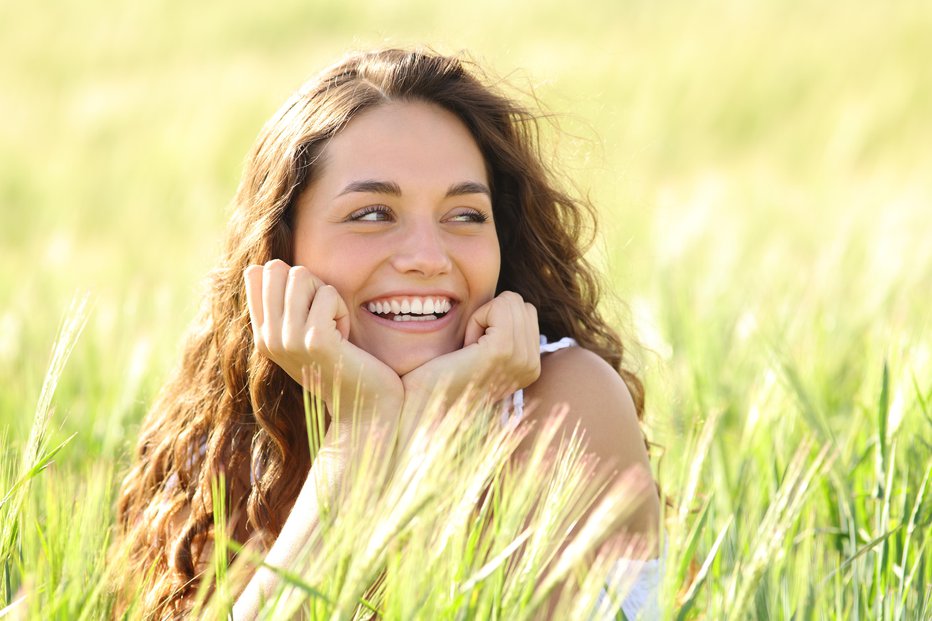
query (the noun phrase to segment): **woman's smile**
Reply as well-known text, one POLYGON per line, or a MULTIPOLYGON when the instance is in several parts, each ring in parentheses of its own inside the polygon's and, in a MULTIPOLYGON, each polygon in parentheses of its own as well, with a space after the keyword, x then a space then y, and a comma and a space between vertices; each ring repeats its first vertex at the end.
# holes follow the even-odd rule
POLYGON ((378 300, 369 302, 362 307, 363 316, 387 328, 413 333, 427 333, 437 331, 448 327, 456 317, 457 303, 446 295, 413 295, 394 295, 378 300))
POLYGON ((365 304, 363 308, 377 317, 399 323, 414 321, 421 323, 426 322, 435 322, 447 316, 456 302, 447 294, 431 294, 427 295, 413 294, 394 294, 365 304))
POLYGON ((361 113, 327 143, 318 160, 315 177, 297 200, 294 227, 294 261, 337 289, 351 311, 349 341, 390 365, 400 376, 439 356, 462 348, 468 319, 481 306, 494 297, 500 268, 500 255, 485 161, 469 130, 455 115, 436 105, 415 101, 386 103, 361 113))

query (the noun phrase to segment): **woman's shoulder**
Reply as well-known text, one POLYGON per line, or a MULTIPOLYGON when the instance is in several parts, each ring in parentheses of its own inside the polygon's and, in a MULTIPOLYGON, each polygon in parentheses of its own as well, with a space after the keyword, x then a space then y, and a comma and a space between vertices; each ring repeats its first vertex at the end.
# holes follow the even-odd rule
MULTIPOLYGON (((577 430, 581 433, 586 452, 613 471, 615 480, 619 481, 632 474, 646 483, 650 478, 650 466, 644 437, 633 398, 625 382, 613 367, 594 352, 578 346, 562 348, 541 357, 541 373, 539 379, 525 390, 525 418, 535 424, 521 449, 528 449, 534 441, 534 437, 549 419, 561 412, 565 412, 556 438, 568 437, 577 430)), ((659 500, 653 485, 646 485, 644 500, 627 520, 624 528, 629 532, 648 534, 655 542, 659 517, 659 500)))
POLYGON ((611 410, 623 414, 637 425, 637 414, 633 398, 627 386, 617 371, 597 354, 581 346, 562 347, 541 357, 541 372, 537 381, 525 390, 527 401, 538 400, 538 406, 551 402, 555 405, 565 401, 566 405, 589 409, 611 410))
POLYGON ((541 356, 541 373, 537 381, 525 390, 526 418, 541 421, 553 416, 556 411, 566 408, 566 417, 562 426, 568 433, 578 425, 588 439, 589 450, 604 458, 622 462, 622 464, 647 463, 646 451, 634 401, 628 387, 615 369, 595 353, 582 347, 576 346, 563 348, 541 356))

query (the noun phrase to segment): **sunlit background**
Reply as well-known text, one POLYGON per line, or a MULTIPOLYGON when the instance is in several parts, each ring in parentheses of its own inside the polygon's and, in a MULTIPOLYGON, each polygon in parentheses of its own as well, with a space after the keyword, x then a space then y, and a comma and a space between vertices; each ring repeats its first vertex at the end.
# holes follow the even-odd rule
MULTIPOLYGON (((228 209, 246 152, 262 124, 304 79, 349 51, 376 46, 425 44, 444 52, 464 52, 507 82, 510 93, 537 98, 562 131, 546 134, 554 158, 579 193, 588 194, 600 212, 600 235, 591 255, 607 276, 606 309, 631 341, 631 362, 647 380, 647 428, 658 473, 673 468, 689 430, 710 417, 721 417, 706 469, 707 493, 726 515, 747 474, 729 451, 739 444, 752 450, 742 458, 770 473, 786 461, 754 447, 787 456, 804 435, 839 445, 839 473, 876 443, 865 421, 875 421, 885 362, 891 375, 888 436, 905 424, 911 438, 929 438, 932 421, 921 402, 932 388, 930 333, 932 274, 932 4, 927 2, 735 1, 476 2, 181 2, 64 1, 0 3, 0 424, 1 452, 20 448, 29 426, 58 326, 72 297, 90 294, 90 319, 63 374, 53 421, 56 437, 78 432, 55 467, 79 480, 103 461, 123 467, 148 403, 178 357, 180 339, 202 296, 202 281, 219 256, 228 209)), ((907 454, 926 455, 904 479, 907 501, 931 459, 916 442, 907 454)), ((869 484, 851 484, 851 494, 868 493, 869 484)))

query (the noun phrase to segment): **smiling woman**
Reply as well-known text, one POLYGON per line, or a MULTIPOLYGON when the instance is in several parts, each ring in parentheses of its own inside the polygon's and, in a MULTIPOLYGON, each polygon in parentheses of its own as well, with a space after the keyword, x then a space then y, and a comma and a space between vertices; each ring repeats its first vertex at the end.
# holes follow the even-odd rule
MULTIPOLYGON (((124 480, 119 501, 121 539, 137 574, 154 576, 142 598, 146 611, 162 616, 187 612, 210 555, 216 519, 228 514, 230 535, 257 546, 269 566, 292 567, 305 549, 325 503, 360 456, 349 427, 334 416, 339 403, 356 405, 355 430, 389 429, 382 448, 387 456, 404 450, 427 402, 452 402, 471 386, 481 386, 485 401, 505 403, 505 411, 543 425, 557 405, 569 407, 562 430, 582 429, 585 450, 621 479, 634 470, 649 478, 646 450, 638 422, 643 406, 641 383, 623 365, 623 343, 598 313, 599 288, 578 241, 592 210, 561 192, 539 158, 534 115, 480 82, 477 70, 458 59, 430 53, 384 50, 349 57, 302 87, 265 126, 246 165, 230 224, 226 257, 212 279, 210 295, 188 341, 183 361, 146 418, 134 466, 124 480), (325 407, 323 447, 312 459, 301 389, 309 390, 325 407), (223 472, 228 483, 225 496, 216 498, 212 482, 223 472)), ((260 567, 239 595, 233 612, 237 618, 253 618, 279 581, 276 573, 260 567)), ((653 546, 657 530, 658 498, 652 486, 618 534, 637 534, 653 546)), ((657 576, 624 605, 629 617, 643 608, 643 593, 651 599, 657 576)))

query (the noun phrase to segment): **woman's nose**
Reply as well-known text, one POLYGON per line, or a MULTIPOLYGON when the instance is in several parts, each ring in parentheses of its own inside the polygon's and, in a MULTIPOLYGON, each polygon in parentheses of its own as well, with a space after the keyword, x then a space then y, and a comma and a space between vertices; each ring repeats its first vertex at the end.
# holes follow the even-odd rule
POLYGON ((452 267, 452 262, 438 226, 435 222, 412 223, 405 232, 404 237, 393 256, 393 266, 399 271, 405 273, 416 273, 426 277, 448 274, 452 267))

